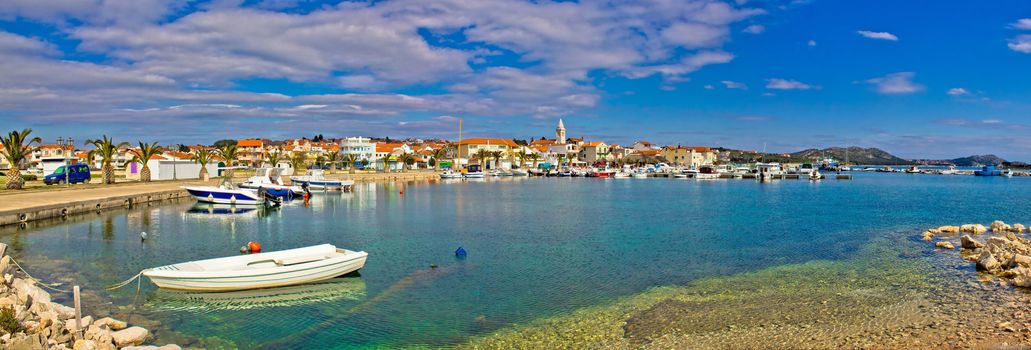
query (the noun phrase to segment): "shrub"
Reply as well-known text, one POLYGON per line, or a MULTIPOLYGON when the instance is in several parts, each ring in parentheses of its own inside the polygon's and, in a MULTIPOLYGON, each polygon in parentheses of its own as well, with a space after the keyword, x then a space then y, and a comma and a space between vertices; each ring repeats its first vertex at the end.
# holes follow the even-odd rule
POLYGON ((21 331, 22 327, 15 315, 15 310, 12 308, 4 308, 0 310, 0 329, 8 333, 12 334, 21 331))
POLYGON ((34 181, 38 179, 37 176, 38 175, 30 174, 23 174, 21 175, 24 181, 34 181))

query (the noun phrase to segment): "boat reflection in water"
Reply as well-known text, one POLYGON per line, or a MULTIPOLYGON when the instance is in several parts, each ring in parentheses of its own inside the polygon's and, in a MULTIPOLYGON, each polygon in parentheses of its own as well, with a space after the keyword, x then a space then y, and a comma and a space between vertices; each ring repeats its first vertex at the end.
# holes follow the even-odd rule
POLYGON ((273 211, 273 208, 266 208, 262 206, 239 206, 228 204, 218 204, 197 202, 193 206, 185 212, 192 217, 209 217, 213 218, 242 217, 249 217, 254 218, 267 216, 268 213, 273 211))
POLYGON ((146 308, 169 311, 182 311, 205 312, 231 310, 245 310, 295 306, 304 304, 340 300, 359 300, 366 296, 365 283, 361 278, 355 277, 356 273, 345 277, 340 277, 318 282, 285 287, 260 289, 230 292, 191 292, 161 289, 154 292, 145 304, 146 308))

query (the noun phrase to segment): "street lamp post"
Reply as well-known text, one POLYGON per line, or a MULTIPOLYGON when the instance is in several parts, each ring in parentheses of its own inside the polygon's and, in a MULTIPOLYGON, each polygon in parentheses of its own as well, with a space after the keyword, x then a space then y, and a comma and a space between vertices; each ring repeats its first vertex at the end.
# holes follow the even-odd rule
POLYGON ((69 154, 68 146, 74 146, 73 140, 70 136, 66 139, 58 136, 57 143, 61 148, 62 155, 64 158, 64 160, 65 185, 70 187, 70 178, 69 157, 68 152, 69 154))

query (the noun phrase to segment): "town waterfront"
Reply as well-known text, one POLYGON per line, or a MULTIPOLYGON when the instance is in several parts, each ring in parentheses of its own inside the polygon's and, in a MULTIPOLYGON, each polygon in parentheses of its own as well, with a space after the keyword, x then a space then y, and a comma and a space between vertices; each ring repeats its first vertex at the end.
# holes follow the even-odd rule
MULTIPOLYGON (((656 287, 684 286, 704 280, 710 288, 752 290, 740 276, 822 261, 846 271, 868 251, 900 260, 884 269, 905 268, 905 285, 889 285, 884 288, 914 288, 922 271, 938 262, 918 237, 923 229, 945 223, 988 222, 998 219, 1016 223, 1031 217, 1025 198, 1031 183, 1023 178, 912 175, 859 173, 852 181, 777 181, 638 179, 528 178, 359 184, 352 193, 318 193, 307 208, 296 202, 279 209, 226 213, 186 200, 163 203, 0 229, 0 240, 15 248, 14 255, 30 272, 48 282, 81 285, 86 292, 85 307, 91 314, 111 314, 150 327, 159 343, 171 342, 186 346, 238 348, 342 348, 476 345, 481 338, 500 337, 523 325, 563 318, 580 310, 656 292, 656 287), (185 261, 231 255, 248 241, 259 241, 267 251, 327 243, 371 253, 360 275, 335 279, 331 294, 306 290, 272 301, 215 303, 154 288, 145 280, 136 303, 135 285, 109 293, 102 288, 128 278, 144 268, 185 261), (463 259, 455 258, 453 251, 461 245, 470 253, 463 259), (139 232, 148 231, 149 239, 141 242, 139 232)), ((856 262, 859 280, 876 270, 856 262)), ((54 294, 55 301, 67 301, 70 295, 54 294)))

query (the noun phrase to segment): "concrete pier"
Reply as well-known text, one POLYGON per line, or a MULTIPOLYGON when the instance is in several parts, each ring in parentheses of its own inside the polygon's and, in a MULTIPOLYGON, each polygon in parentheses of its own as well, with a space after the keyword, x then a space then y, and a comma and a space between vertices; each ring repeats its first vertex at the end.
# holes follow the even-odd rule
POLYGON ((187 197, 188 193, 179 187, 188 183, 178 181, 168 181, 104 187, 74 188, 62 190, 16 192, 6 192, 0 195, 0 226, 23 223, 38 220, 62 217, 75 214, 100 211, 107 209, 128 207, 134 204, 187 197))

